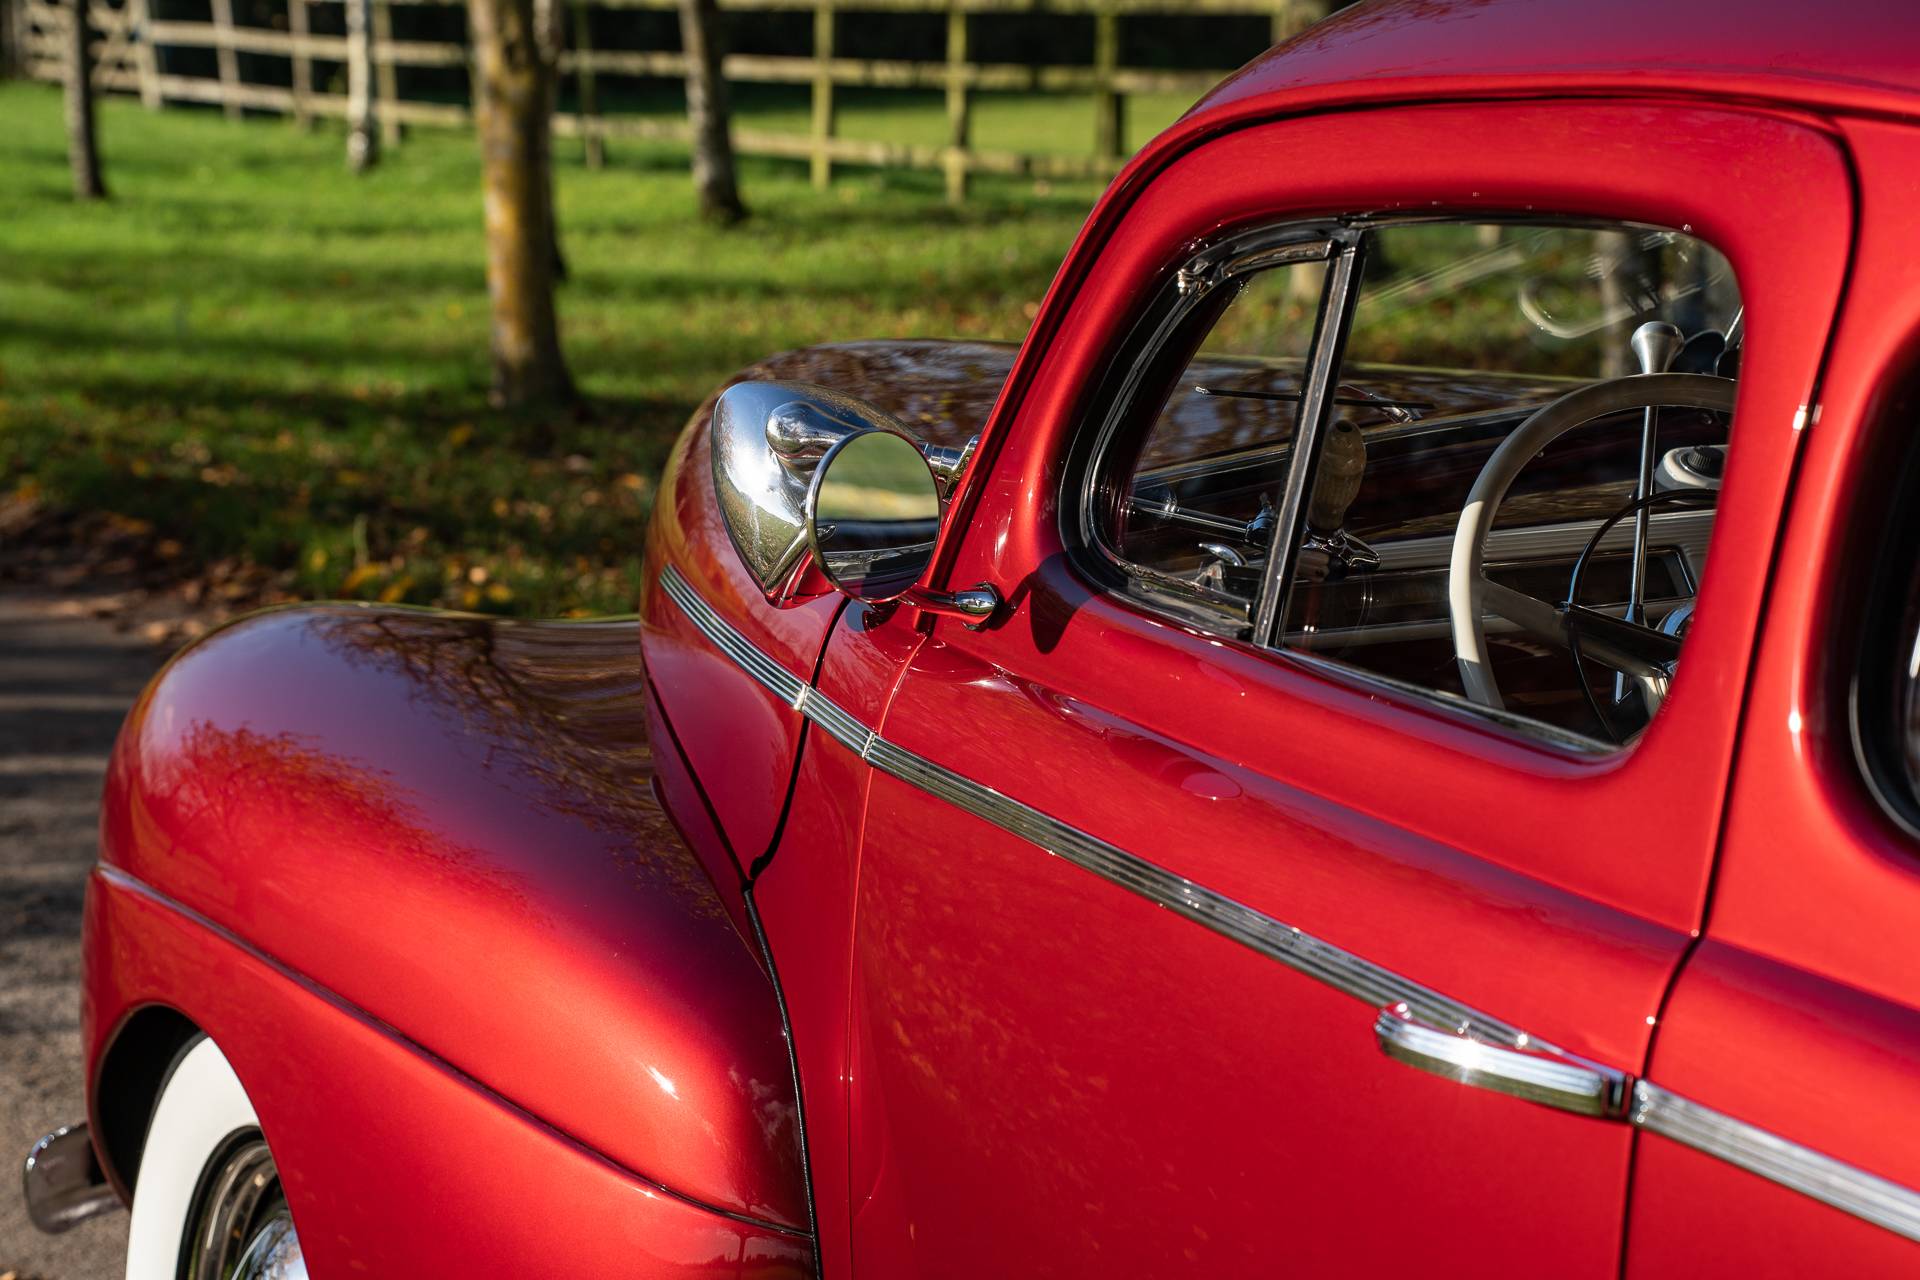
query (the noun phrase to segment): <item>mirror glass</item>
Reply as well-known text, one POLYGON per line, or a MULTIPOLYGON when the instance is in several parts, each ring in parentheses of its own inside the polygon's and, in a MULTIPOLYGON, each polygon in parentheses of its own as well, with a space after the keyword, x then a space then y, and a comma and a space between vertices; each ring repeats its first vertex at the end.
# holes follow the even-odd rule
POLYGON ((937 483, 921 452, 912 442, 888 432, 870 431, 847 437, 826 453, 817 469, 808 496, 809 533, 817 564, 836 588, 857 599, 875 603, 896 599, 920 580, 929 563, 939 526, 940 507, 937 483))

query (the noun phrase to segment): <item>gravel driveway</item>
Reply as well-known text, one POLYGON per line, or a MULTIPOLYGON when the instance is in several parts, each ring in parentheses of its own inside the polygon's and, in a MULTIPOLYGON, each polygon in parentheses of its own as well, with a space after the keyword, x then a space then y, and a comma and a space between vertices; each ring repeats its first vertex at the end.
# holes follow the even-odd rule
POLYGON ((56 1124, 84 1118, 78 1022, 79 933, 84 879, 95 855, 98 795, 110 746, 125 711, 165 655, 155 645, 90 617, 85 598, 0 588, 0 1278, 12 1272, 39 1280, 102 1280, 123 1272, 127 1215, 106 1215, 59 1237, 41 1236, 29 1226, 19 1197, 18 1164, 32 1142, 56 1124))

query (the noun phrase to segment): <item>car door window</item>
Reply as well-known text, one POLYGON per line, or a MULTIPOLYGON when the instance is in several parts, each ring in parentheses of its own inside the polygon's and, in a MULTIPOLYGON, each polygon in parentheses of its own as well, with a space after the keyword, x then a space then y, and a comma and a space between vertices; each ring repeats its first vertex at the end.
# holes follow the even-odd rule
POLYGON ((1231 629, 1247 623, 1260 585, 1252 547, 1269 534, 1301 400, 1307 354, 1312 347, 1326 270, 1324 245, 1315 245, 1319 259, 1287 264, 1244 275, 1178 323, 1157 349, 1157 361, 1175 375, 1163 389, 1166 398, 1119 491, 1124 494, 1100 544, 1136 591, 1211 625, 1231 629))
POLYGON ((1199 258, 1176 285, 1157 355, 1137 360, 1133 401, 1116 400, 1108 431, 1086 526, 1122 573, 1121 591, 1203 629, 1280 648, 1579 747, 1623 743, 1638 736, 1664 701, 1693 612, 1723 470, 1744 315, 1729 263, 1706 243, 1680 232, 1638 227, 1420 221, 1373 226, 1323 241, 1329 258, 1352 255, 1344 284, 1321 263, 1295 263, 1214 284, 1221 297, 1195 303, 1191 281, 1224 275, 1221 261, 1199 258), (1294 459, 1303 412, 1317 412, 1310 458, 1294 459), (1179 369, 1164 379, 1150 372, 1157 361, 1179 369), (1128 417, 1148 423, 1129 443, 1128 417))

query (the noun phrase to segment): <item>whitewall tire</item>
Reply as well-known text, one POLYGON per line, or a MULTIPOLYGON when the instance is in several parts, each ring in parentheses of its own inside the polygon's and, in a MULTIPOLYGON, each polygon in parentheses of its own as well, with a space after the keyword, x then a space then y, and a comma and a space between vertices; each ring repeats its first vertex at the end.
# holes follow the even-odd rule
POLYGON ((292 1221, 280 1191, 277 1170, 261 1136, 258 1118, 235 1073, 212 1039, 199 1039, 184 1053, 166 1082, 151 1122, 135 1183, 128 1246, 127 1280, 213 1280, 232 1275, 238 1280, 304 1280, 306 1271, 292 1221))

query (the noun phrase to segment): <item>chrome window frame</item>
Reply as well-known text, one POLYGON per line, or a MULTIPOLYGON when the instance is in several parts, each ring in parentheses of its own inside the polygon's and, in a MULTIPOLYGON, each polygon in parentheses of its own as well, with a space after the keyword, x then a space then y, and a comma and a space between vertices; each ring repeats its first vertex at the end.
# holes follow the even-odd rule
MULTIPOLYGON (((1102 589, 1207 636, 1236 641, 1322 677, 1447 715, 1560 754, 1586 759, 1619 755, 1633 746, 1592 739, 1547 723, 1483 705, 1441 689, 1416 685, 1286 644, 1283 629, 1306 504, 1314 479, 1319 444, 1361 297, 1360 278, 1369 233, 1380 228, 1422 224, 1500 225, 1683 235, 1719 252, 1691 231, 1619 219, 1468 210, 1409 214, 1366 214, 1278 223, 1235 233, 1193 251, 1173 272, 1112 357, 1093 401, 1098 428, 1077 433, 1069 446, 1059 524, 1069 559, 1102 589), (1129 561, 1105 541, 1097 517, 1109 449, 1125 427, 1139 424, 1141 383, 1153 360, 1219 285, 1276 267, 1315 259, 1328 262, 1301 389, 1301 409, 1290 443, 1263 447, 1289 456, 1260 593, 1246 613, 1174 576, 1129 561), (1281 256, 1275 251, 1312 246, 1325 256, 1281 256)), ((1688 572, 1703 577, 1704 563, 1688 572)))
MULTIPOLYGON (((1101 584, 1187 626, 1247 641, 1259 600, 1241 607, 1181 579, 1128 559, 1106 539, 1099 518, 1107 454, 1142 405, 1142 385, 1154 357, 1163 351, 1219 289, 1283 266, 1321 262, 1332 266, 1344 251, 1351 254, 1362 233, 1343 224, 1310 221, 1277 224, 1231 235, 1192 252, 1165 279, 1140 320, 1130 330, 1097 393, 1098 429, 1079 433, 1070 451, 1066 499, 1061 508, 1063 542, 1101 584)), ((1323 278, 1308 361, 1319 348, 1329 312, 1329 283, 1323 278)), ((1295 442, 1308 415, 1311 377, 1302 384, 1301 413, 1296 421, 1295 442)))

